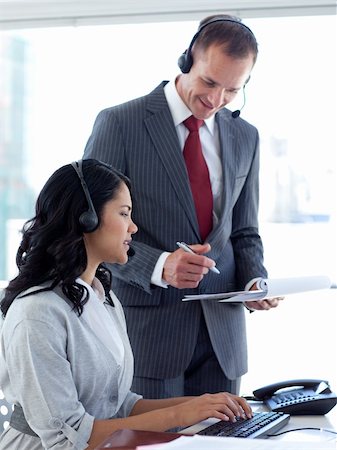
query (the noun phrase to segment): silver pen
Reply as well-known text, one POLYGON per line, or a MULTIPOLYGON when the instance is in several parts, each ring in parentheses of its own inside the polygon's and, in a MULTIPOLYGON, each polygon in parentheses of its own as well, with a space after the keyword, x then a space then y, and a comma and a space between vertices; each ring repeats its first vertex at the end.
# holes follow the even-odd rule
MULTIPOLYGON (((177 246, 185 251, 185 252, 189 253, 196 254, 186 243, 182 242, 176 242, 177 246)), ((210 268, 211 271, 217 274, 220 274, 220 272, 215 266, 210 268)))

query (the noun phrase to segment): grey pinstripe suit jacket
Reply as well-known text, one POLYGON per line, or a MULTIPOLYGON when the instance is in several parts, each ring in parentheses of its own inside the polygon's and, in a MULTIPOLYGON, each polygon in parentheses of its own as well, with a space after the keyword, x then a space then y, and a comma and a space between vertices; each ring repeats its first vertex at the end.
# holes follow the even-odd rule
POLYGON ((165 289, 151 285, 150 281, 153 270, 159 256, 163 251, 175 251, 177 240, 192 243, 200 242, 196 216, 182 153, 163 89, 164 82, 148 95, 100 112, 96 119, 93 130, 84 152, 84 158, 95 158, 108 163, 119 169, 132 180, 133 218, 140 230, 134 237, 135 254, 125 266, 112 267, 114 277, 113 288, 124 307, 127 320, 129 334, 135 357, 135 375, 154 378, 172 378, 181 374, 188 365, 191 358, 197 337, 201 311, 203 311, 213 346, 225 375, 232 380, 247 372, 247 355, 244 306, 237 304, 220 304, 212 302, 181 302, 184 294, 224 292, 242 288, 253 277, 267 275, 263 263, 263 251, 257 223, 258 193, 259 141, 257 130, 240 118, 234 119, 226 108, 217 113, 216 119, 219 126, 223 166, 223 214, 207 240, 213 246, 209 256, 215 260, 221 275, 208 272, 196 290, 179 290, 172 287, 165 289))

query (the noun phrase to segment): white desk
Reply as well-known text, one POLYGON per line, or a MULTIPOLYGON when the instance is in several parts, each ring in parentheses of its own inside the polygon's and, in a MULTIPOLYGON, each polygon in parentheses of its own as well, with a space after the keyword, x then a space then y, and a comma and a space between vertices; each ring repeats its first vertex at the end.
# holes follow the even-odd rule
MULTIPOLYGON (((312 427, 337 431, 337 404, 329 413, 325 415, 311 416, 307 415, 303 416, 291 416, 287 425, 279 430, 277 433, 297 428, 312 427)), ((315 430, 302 430, 300 431, 294 431, 267 439, 270 440, 280 440, 289 442, 318 442, 329 441, 337 444, 337 435, 332 433, 315 430)), ((213 423, 219 421, 216 419, 208 419, 185 429, 180 433, 189 434, 194 434, 213 423)), ((266 411, 266 409, 261 402, 250 402, 254 412, 266 411)), ((317 449, 319 449, 319 445, 318 443, 317 449)))
MULTIPOLYGON (((180 436, 176 433, 150 432, 125 429, 116 431, 110 435, 107 439, 98 446, 95 450, 112 449, 120 450, 125 449, 135 450, 143 446, 147 446, 142 448, 152 450, 241 450, 245 449, 250 450, 336 450, 336 435, 323 432, 310 430, 293 432, 272 438, 264 439, 253 439, 210 437, 197 435, 193 436, 180 436)), ((279 431, 301 427, 319 427, 336 430, 337 406, 331 412, 324 416, 291 416, 289 424, 279 431)), ((216 419, 209 419, 191 427, 185 429, 179 434, 194 434, 218 420, 216 419)), ((262 406, 254 406, 253 411, 266 411, 262 406)))

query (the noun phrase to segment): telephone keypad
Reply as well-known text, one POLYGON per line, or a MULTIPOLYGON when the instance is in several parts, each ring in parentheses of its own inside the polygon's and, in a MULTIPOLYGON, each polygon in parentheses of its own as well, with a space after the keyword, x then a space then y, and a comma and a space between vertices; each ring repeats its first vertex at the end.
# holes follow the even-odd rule
POLYGON ((272 395, 272 400, 277 404, 289 405, 306 401, 313 400, 316 398, 311 394, 297 391, 285 394, 280 394, 273 396, 272 395))

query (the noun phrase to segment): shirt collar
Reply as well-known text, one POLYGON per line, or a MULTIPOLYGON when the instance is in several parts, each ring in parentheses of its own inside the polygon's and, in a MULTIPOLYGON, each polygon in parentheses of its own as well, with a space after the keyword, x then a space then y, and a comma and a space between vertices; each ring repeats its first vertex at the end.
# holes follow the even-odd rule
MULTIPOLYGON (((175 80, 171 80, 165 85, 164 90, 166 98, 173 120, 175 127, 179 125, 190 116, 192 115, 192 113, 185 104, 179 95, 176 87, 175 80)), ((204 121, 210 133, 214 136, 215 128, 215 115, 213 115, 204 121)))
POLYGON ((105 299, 105 292, 103 287, 100 281, 95 277, 93 280, 92 285, 90 285, 84 281, 80 278, 76 278, 76 282, 83 285, 88 289, 89 293, 90 294, 94 293, 97 297, 100 302, 104 303, 105 299))

